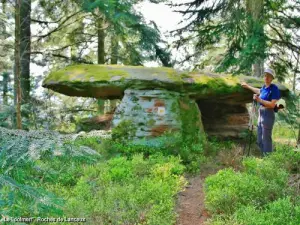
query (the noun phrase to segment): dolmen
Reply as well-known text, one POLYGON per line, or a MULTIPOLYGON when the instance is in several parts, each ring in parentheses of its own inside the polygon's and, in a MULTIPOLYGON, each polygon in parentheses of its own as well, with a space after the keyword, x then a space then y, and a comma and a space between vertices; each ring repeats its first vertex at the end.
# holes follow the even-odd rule
MULTIPOLYGON (((246 104, 252 102, 252 92, 241 87, 240 83, 244 81, 253 86, 258 88, 262 87, 264 83, 262 78, 239 75, 221 74, 200 71, 194 72, 184 72, 169 68, 152 68, 139 66, 95 65, 78 64, 80 65, 71 65, 57 71, 51 72, 43 82, 42 86, 63 94, 70 96, 90 97, 100 99, 121 99, 121 103, 117 106, 112 119, 112 128, 122 130, 127 133, 129 139, 149 139, 158 137, 168 133, 176 132, 183 135, 188 135, 196 137, 210 135, 221 137, 239 137, 248 126, 249 115, 246 104)), ((284 86, 275 82, 284 97, 290 91, 284 86)))

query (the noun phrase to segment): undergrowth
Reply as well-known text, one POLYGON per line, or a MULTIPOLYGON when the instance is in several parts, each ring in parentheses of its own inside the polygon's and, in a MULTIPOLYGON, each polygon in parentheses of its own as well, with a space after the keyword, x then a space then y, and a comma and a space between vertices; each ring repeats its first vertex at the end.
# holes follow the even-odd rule
MULTIPOLYGON (((1 130, 0 142, 0 214, 5 218, 28 217, 84 217, 89 224, 117 224, 121 222, 135 224, 139 223, 154 224, 173 224, 176 218, 175 207, 175 196, 186 184, 183 174, 186 170, 180 155, 163 153, 164 149, 152 148, 143 149, 139 146, 126 145, 96 137, 87 137, 75 139, 60 137, 55 133, 44 133, 6 130, 1 130)), ((40 224, 36 220, 33 224, 40 224)), ((70 224, 66 222, 60 224, 70 224)))
POLYGON ((206 206, 213 218, 209 220, 209 224, 289 224, 300 224, 300 197, 295 193, 300 193, 295 188, 289 185, 289 178, 294 175, 300 173, 300 154, 291 147, 283 145, 278 145, 276 151, 264 158, 257 158, 251 157, 243 159, 242 166, 238 172, 231 168, 227 168, 219 171, 217 174, 207 177, 205 181, 205 202, 206 206))

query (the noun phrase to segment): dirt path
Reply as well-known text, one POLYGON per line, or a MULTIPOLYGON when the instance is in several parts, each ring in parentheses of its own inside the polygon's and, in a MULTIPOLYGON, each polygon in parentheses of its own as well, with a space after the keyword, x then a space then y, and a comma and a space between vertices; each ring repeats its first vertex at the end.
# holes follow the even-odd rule
POLYGON ((176 210, 178 214, 176 225, 199 225, 203 224, 209 217, 209 215, 205 209, 204 200, 204 193, 203 188, 204 180, 208 175, 216 173, 220 168, 203 168, 201 174, 194 177, 187 178, 189 183, 186 187, 184 191, 179 193, 177 203, 177 208, 176 210))
POLYGON ((198 177, 194 177, 189 179, 189 184, 183 192, 179 193, 178 204, 177 212, 179 216, 177 221, 177 225, 194 225, 203 224, 203 222, 207 219, 207 215, 204 209, 204 194, 202 184, 203 186, 203 180, 204 179, 199 176, 198 177))

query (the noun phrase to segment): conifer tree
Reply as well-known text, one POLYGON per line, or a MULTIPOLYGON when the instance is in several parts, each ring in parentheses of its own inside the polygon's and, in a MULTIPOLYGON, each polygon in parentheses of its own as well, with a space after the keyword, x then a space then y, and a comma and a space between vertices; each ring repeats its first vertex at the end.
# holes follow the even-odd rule
POLYGON ((262 61, 266 63, 275 69, 280 78, 283 78, 293 67, 296 62, 295 53, 299 52, 300 48, 300 37, 298 33, 300 25, 299 8, 300 10, 300 2, 284 0, 280 1, 274 0, 224 0, 216 1, 194 0, 190 2, 178 4, 172 4, 173 7, 185 7, 183 10, 174 10, 183 14, 187 24, 172 32, 181 37, 177 42, 177 47, 183 46, 192 40, 196 41, 195 48, 195 52, 191 55, 186 56, 186 61, 193 57, 198 57, 203 55, 207 51, 219 45, 225 39, 225 46, 226 50, 217 64, 215 71, 221 71, 243 73, 248 75, 252 74, 252 65, 256 76, 261 74, 262 61), (288 54, 292 59, 292 64, 284 57, 288 54))

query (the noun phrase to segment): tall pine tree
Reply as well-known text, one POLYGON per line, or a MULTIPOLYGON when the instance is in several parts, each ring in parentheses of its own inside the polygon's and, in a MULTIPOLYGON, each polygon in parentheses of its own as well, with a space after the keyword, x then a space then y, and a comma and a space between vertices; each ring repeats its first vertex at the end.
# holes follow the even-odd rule
MULTIPOLYGON (((270 64, 277 72, 279 78, 283 78, 292 67, 285 58, 283 53, 288 53, 292 56, 296 52, 300 52, 300 38, 298 33, 300 25, 299 9, 300 5, 300 1, 276 0, 224 0, 216 1, 194 0, 190 2, 178 4, 172 4, 173 7, 185 7, 174 11, 182 13, 187 24, 173 32, 181 38, 177 42, 177 47, 185 45, 192 40, 196 42, 195 47, 195 51, 192 55, 188 55, 187 59, 193 57, 197 58, 204 55, 206 51, 217 46, 225 39, 225 46, 226 50, 217 64, 215 70, 240 73, 260 75, 263 62, 270 64), (254 70, 252 73, 252 66, 254 70)), ((295 58, 292 63, 296 62, 295 58)))

